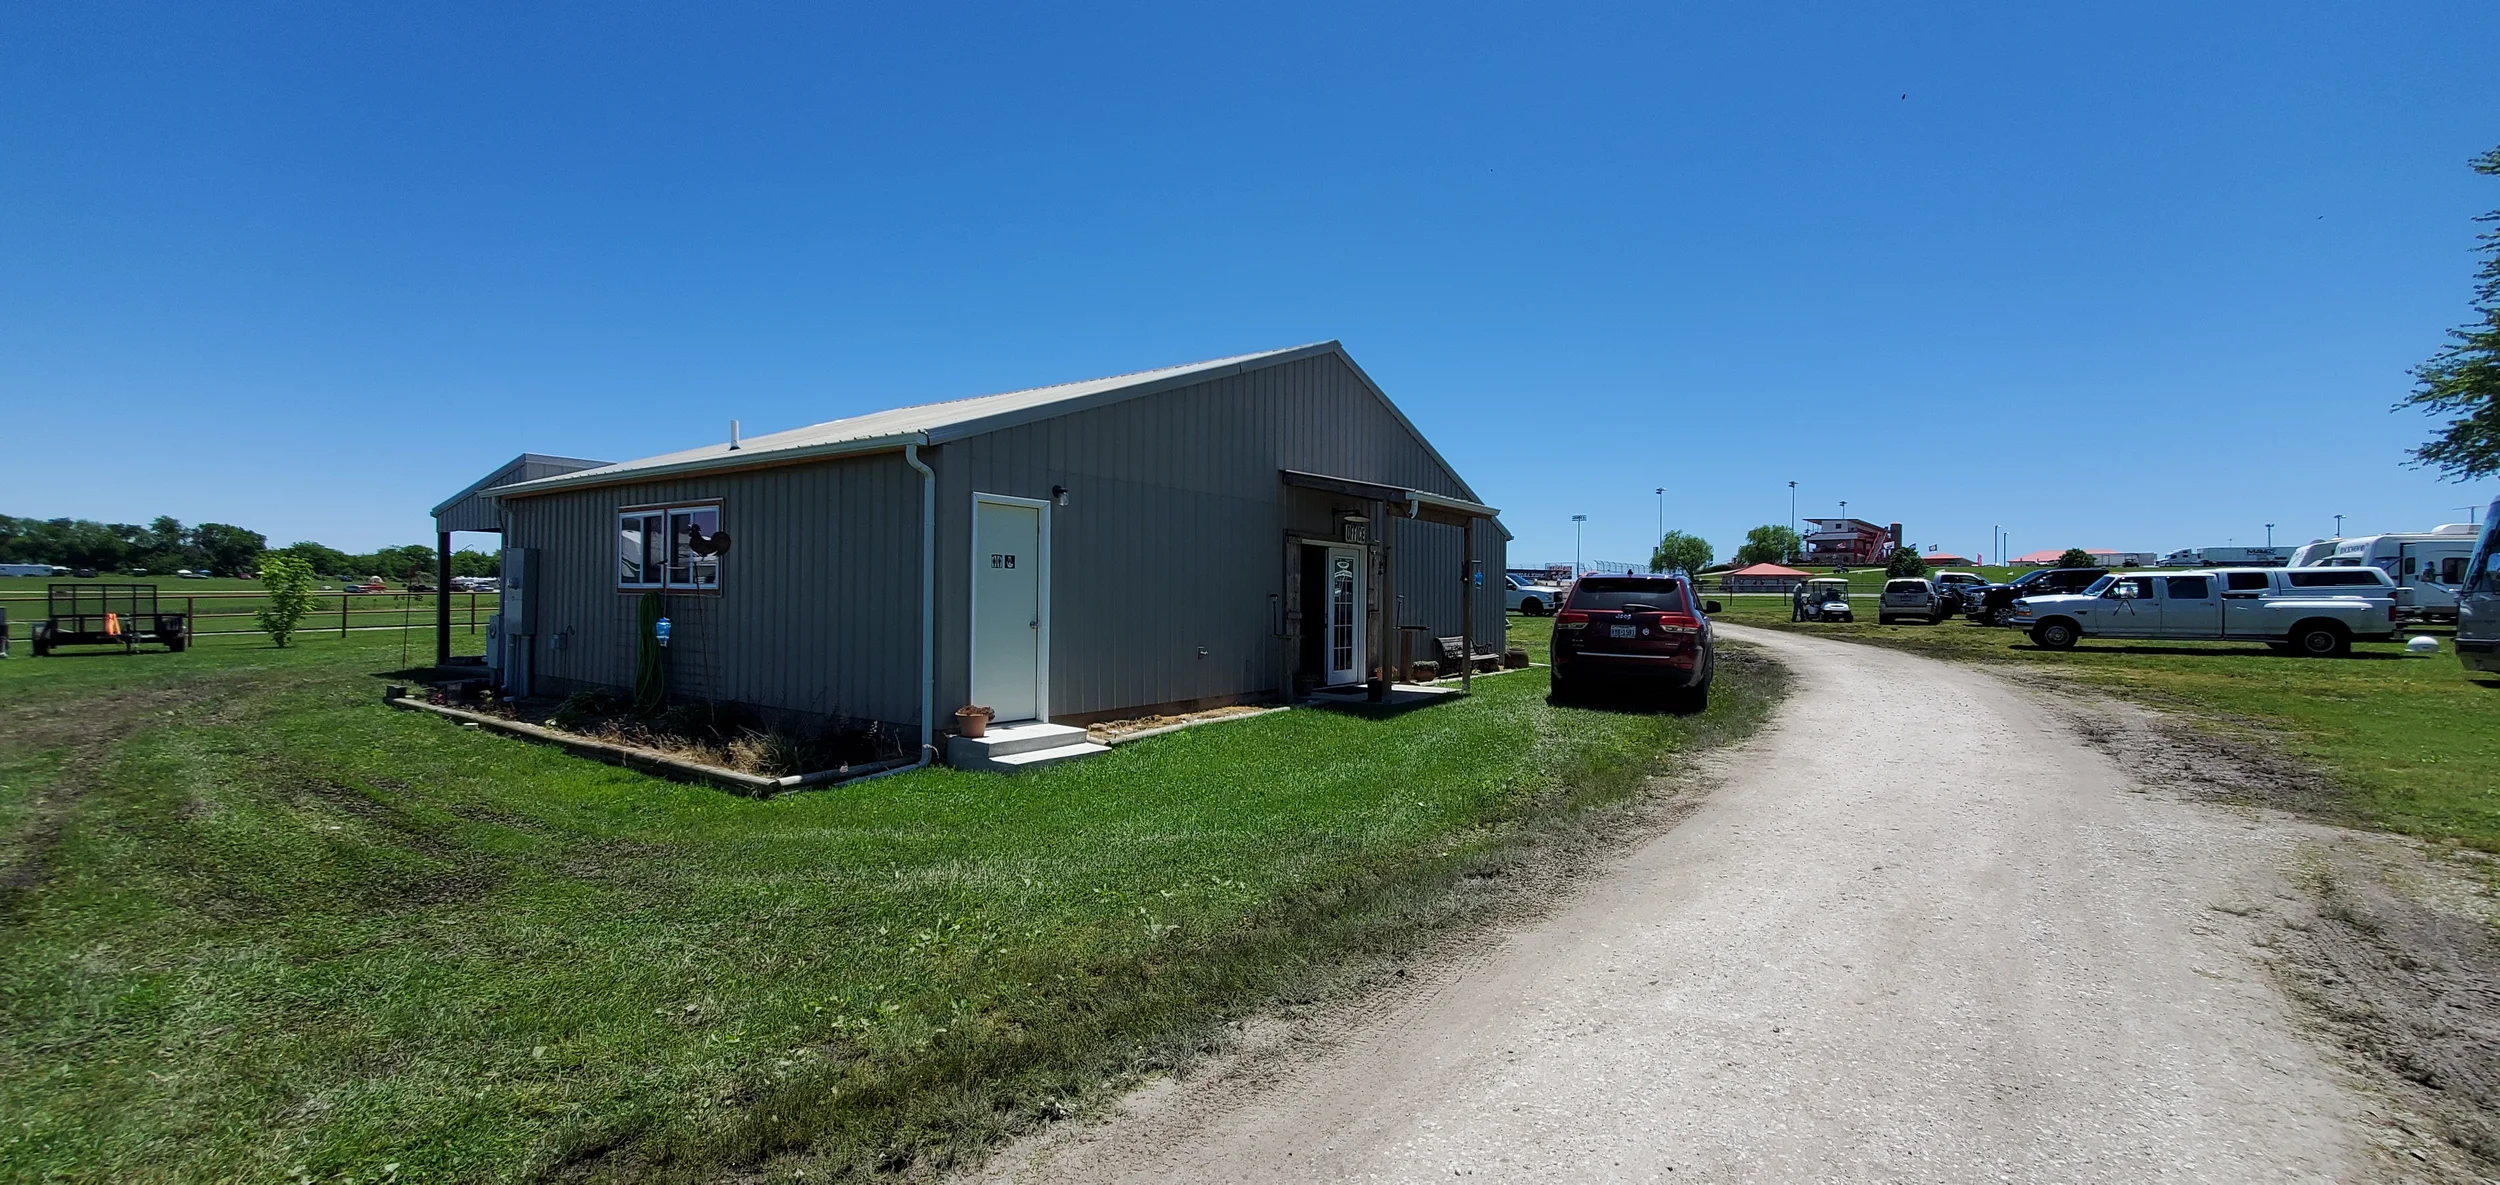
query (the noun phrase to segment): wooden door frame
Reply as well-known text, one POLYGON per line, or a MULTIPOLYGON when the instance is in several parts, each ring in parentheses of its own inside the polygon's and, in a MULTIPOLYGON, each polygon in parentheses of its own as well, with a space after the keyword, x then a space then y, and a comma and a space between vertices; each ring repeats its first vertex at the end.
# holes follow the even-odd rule
POLYGON ((1037 510, 1038 585, 1034 721, 1050 721, 1051 549, 1051 503, 1047 500, 1026 498, 975 491, 972 496, 969 562, 967 584, 966 693, 968 698, 977 684, 978 646, 978 575, 984 556, 980 532, 979 508, 985 503, 1037 510))

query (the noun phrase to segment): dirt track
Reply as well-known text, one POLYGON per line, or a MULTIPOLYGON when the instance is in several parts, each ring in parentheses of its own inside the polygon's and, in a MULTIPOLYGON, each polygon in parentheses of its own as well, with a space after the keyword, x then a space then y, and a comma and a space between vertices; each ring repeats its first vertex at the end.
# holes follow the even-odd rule
POLYGON ((1868 646, 1730 628, 1796 669, 1795 695, 1764 734, 1726 758, 1722 781, 1688 820, 1644 844, 1564 906, 1319 1037, 1285 1041, 1185 1082, 1139 1093, 1108 1123, 1053 1132, 1011 1150, 984 1175, 1007 1181, 1989 1181, 2356 1181, 2389 1172, 2372 1150, 2370 1101, 2310 1038, 2253 948, 2267 919, 2306 899, 2291 883, 2302 826, 2141 790, 2050 706, 1982 672, 1868 646))

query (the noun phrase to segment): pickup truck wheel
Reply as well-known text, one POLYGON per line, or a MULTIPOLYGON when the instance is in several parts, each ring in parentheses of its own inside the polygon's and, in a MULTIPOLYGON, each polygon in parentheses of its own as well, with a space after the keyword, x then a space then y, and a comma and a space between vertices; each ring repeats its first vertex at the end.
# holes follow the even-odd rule
POLYGON ((2350 634, 2338 623, 2321 621, 2299 623, 2292 632, 2291 642, 2295 652, 2308 657, 2337 657, 2349 654, 2351 646, 2350 634))
POLYGON ((2044 649, 2059 650, 2071 649, 2079 639, 2079 630, 2075 623, 2062 618, 2053 618, 2035 626, 2030 635, 2033 641, 2044 649))
POLYGON ((1537 597, 1525 597, 1520 604, 1519 611, 1525 616, 1542 616, 1542 603, 1537 597))

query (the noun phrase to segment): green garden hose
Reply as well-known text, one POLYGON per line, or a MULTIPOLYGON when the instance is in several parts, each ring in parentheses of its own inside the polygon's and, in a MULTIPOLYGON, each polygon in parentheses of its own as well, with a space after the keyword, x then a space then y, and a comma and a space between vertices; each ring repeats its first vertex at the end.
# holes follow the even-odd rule
POLYGON ((665 689, 664 649, 659 645, 656 635, 663 608, 662 598, 655 592, 646 592, 639 598, 637 660, 634 686, 633 707, 636 713, 645 716, 656 714, 663 705, 665 689))

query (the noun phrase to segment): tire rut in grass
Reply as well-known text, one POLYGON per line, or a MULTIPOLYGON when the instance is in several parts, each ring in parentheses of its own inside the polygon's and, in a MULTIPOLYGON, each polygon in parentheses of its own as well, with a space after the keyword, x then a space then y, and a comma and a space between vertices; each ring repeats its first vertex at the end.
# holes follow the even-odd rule
POLYGON ((219 681, 209 680, 170 686, 37 700, 0 715, 0 746, 22 752, 56 751, 62 754, 53 770, 34 772, 27 820, 7 842, 6 863, 0 863, 0 916, 15 916, 47 878, 48 857, 85 795, 99 786, 99 774, 119 744, 150 725, 167 723, 167 716, 190 724, 193 710, 219 692, 219 681))

